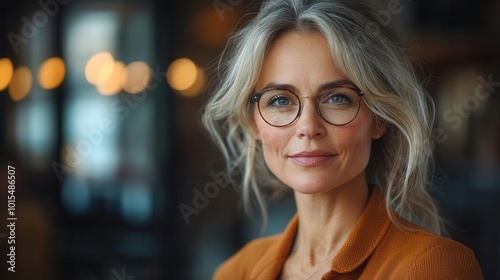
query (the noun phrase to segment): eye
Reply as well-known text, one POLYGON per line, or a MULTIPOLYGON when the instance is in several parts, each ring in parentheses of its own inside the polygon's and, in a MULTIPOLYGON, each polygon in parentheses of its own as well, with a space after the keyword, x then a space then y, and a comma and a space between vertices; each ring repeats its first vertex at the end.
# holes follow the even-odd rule
POLYGON ((299 103, 296 96, 292 93, 287 91, 281 90, 271 90, 266 92, 261 96, 260 101, 261 108, 276 109, 282 110, 289 109, 297 107, 299 103))
POLYGON ((291 105, 291 101, 287 96, 281 95, 277 95, 272 97, 271 98, 268 102, 267 101, 268 105, 281 107, 283 106, 287 106, 291 105))
POLYGON ((335 93, 329 96, 328 102, 330 102, 334 104, 345 104, 350 102, 351 101, 349 97, 343 94, 339 93, 335 93))
POLYGON ((322 98, 321 102, 322 104, 334 106, 344 106, 348 105, 352 103, 352 97, 347 94, 338 92, 335 92, 327 94, 322 98))
POLYGON ((355 100, 359 98, 357 93, 353 89, 347 88, 336 88, 323 94, 320 99, 320 104, 323 104, 323 106, 342 107, 346 107, 353 105, 355 100))

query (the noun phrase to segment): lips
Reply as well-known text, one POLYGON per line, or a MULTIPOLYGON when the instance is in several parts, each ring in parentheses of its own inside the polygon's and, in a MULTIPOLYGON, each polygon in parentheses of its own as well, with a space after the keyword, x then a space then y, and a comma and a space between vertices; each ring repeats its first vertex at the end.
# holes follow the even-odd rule
POLYGON ((336 155, 332 153, 327 151, 318 150, 315 150, 311 151, 307 151, 301 152, 290 156, 288 157, 296 163, 300 165, 309 167, 318 166, 327 161, 335 156, 336 155))

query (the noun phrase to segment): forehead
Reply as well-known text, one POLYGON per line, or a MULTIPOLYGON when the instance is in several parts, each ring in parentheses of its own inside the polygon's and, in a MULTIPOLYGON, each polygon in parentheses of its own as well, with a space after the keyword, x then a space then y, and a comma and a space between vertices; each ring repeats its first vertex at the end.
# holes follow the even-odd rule
POLYGON ((265 56, 263 64, 257 85, 257 89, 261 89, 270 83, 290 84, 302 90, 315 90, 319 85, 336 80, 346 80, 346 78, 336 66, 328 44, 326 40, 322 34, 318 32, 301 32, 291 31, 281 35, 272 43, 265 56))

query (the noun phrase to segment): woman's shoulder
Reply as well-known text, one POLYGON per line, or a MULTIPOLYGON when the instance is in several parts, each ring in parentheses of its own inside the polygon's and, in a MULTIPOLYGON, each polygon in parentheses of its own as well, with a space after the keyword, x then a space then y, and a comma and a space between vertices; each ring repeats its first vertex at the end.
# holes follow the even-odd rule
POLYGON ((221 265, 220 265, 215 274, 213 279, 263 279, 267 277, 271 279, 280 272, 283 264, 290 251, 294 241, 298 223, 298 217, 295 215, 288 224, 284 231, 280 234, 256 239, 247 244, 221 265))
POLYGON ((214 275, 213 279, 237 279, 233 277, 241 277, 248 278, 251 272, 250 269, 254 267, 260 261, 268 255, 269 255, 270 251, 275 251, 277 240, 281 238, 281 234, 268 237, 259 238, 249 242, 232 256, 219 266, 214 275))
POLYGON ((383 258, 383 265, 389 267, 394 271, 404 274, 403 279, 483 279, 479 265, 474 255, 473 251, 464 245, 452 239, 438 235, 424 229, 414 226, 407 231, 391 225, 388 229, 377 250, 373 253, 383 258))
POLYGON ((430 250, 436 250, 437 248, 441 248, 446 251, 455 252, 460 252, 463 254, 473 256, 473 251, 464 245, 450 238, 442 236, 408 222, 402 224, 406 228, 400 228, 392 224, 389 227, 386 234, 389 238, 393 240, 394 244, 408 252, 413 252, 417 255, 430 250))

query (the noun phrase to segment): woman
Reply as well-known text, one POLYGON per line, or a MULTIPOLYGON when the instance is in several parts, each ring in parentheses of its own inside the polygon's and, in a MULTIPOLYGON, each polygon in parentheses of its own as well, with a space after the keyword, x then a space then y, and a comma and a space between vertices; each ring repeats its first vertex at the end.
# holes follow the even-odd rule
POLYGON ((293 189, 298 212, 281 235, 256 240, 248 244, 218 268, 213 279, 482 279, 482 274, 472 251, 459 243, 440 236, 442 226, 435 205, 426 189, 431 168, 431 146, 432 103, 421 88, 401 47, 395 42, 389 29, 380 25, 366 6, 340 1, 272 0, 264 3, 258 15, 248 24, 231 38, 228 50, 230 54, 221 66, 221 84, 206 107, 203 122, 226 158, 230 170, 241 168, 243 197, 247 211, 255 201, 265 213, 265 192, 293 189))

